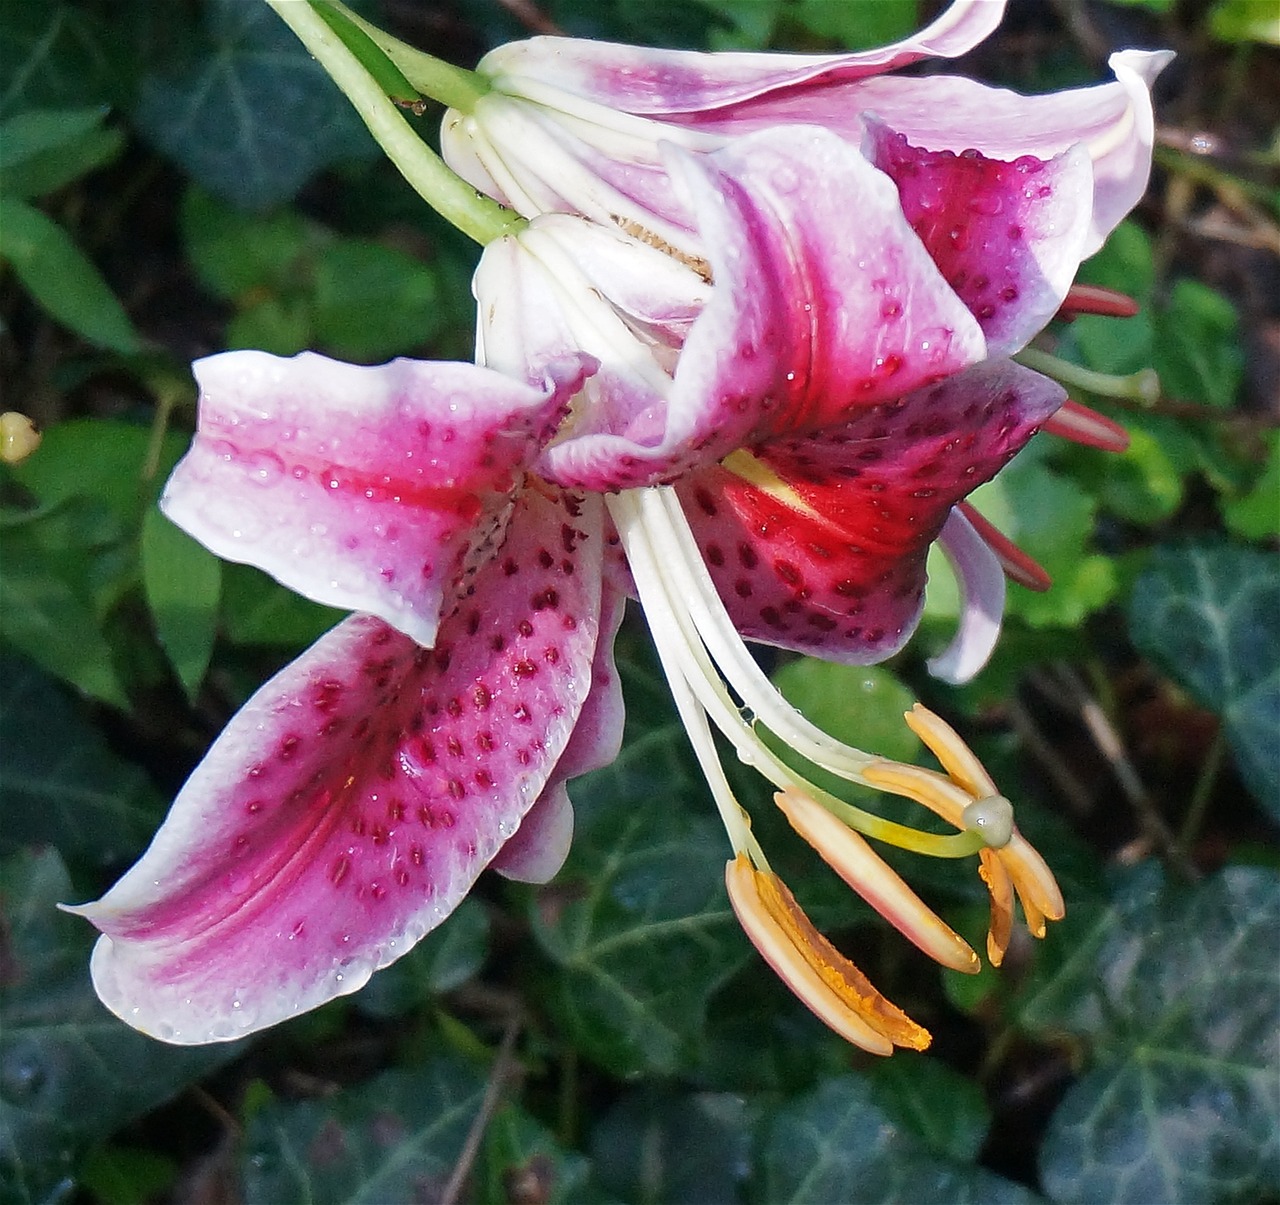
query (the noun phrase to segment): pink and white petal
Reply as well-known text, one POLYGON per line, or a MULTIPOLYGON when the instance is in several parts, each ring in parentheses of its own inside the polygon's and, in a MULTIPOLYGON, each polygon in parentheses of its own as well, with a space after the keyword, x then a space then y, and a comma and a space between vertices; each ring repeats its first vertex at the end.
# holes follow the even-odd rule
POLYGON ((1003 15, 1004 0, 956 0, 925 30, 890 46, 854 53, 830 55, 787 55, 768 53, 717 53, 653 49, 574 39, 541 37, 502 46, 487 54, 477 68, 500 90, 545 100, 536 90, 539 84, 626 112, 664 118, 685 115, 690 121, 703 112, 782 89, 798 89, 828 80, 851 80, 892 70, 929 57, 958 57, 995 30, 1003 15))
POLYGON ((960 587, 961 615, 955 636, 944 651, 926 663, 932 676, 952 684, 966 683, 984 667, 994 649, 1001 629, 1006 589, 1004 572, 999 560, 960 510, 952 509, 938 539, 960 587))
POLYGON ((521 496, 506 545, 475 578, 475 593, 442 622, 436 648, 427 650, 370 615, 349 618, 259 691, 230 723, 179 795, 164 825, 138 864, 101 900, 77 909, 103 931, 91 963, 95 985, 106 1005, 135 1027, 171 1042, 191 1044, 228 1039, 270 1025, 359 988, 375 970, 399 958, 453 909, 529 810, 561 763, 589 691, 601 613, 601 502, 529 491, 521 496))
POLYGON ((998 472, 1062 401, 1063 390, 1055 383, 1009 361, 991 361, 898 400, 865 411, 842 426, 810 438, 773 441, 753 449, 756 465, 742 468, 740 461, 699 471, 676 487, 709 570, 740 633, 749 638, 855 665, 880 660, 898 650, 913 631, 923 603, 927 553, 957 501, 998 472))
POLYGON ((674 191, 659 154, 659 141, 671 138, 694 144, 692 149, 708 150, 724 140, 685 134, 678 129, 639 118, 629 119, 642 132, 625 134, 611 127, 625 116, 604 110, 601 123, 587 120, 576 114, 557 112, 523 98, 490 91, 468 115, 449 113, 442 131, 442 152, 451 167, 476 187, 530 218, 543 214, 578 214, 604 226, 635 224, 687 254, 698 253, 692 218, 674 191))
POLYGON ((433 643, 441 612, 450 608, 477 565, 500 540, 510 513, 510 498, 525 469, 551 434, 590 367, 578 354, 544 362, 541 380, 526 385, 475 365, 398 360, 378 367, 353 366, 307 352, 290 359, 244 350, 202 359, 193 368, 201 389, 198 429, 191 449, 173 473, 161 504, 169 518, 226 559, 253 564, 315 601, 376 615, 423 645, 433 643))
POLYGON ((897 184, 905 216, 946 279, 982 325, 991 357, 1013 354, 1043 328, 1057 312, 1077 272, 1090 230, 1093 168, 1087 153, 1079 143, 1048 161, 1027 154, 1009 163, 976 152, 924 151, 874 118, 867 118, 867 156, 897 184))
MULTIPOLYGON (((956 76, 881 77, 860 83, 849 98, 832 93, 826 123, 853 140, 860 139, 859 118, 869 112, 915 145, 933 150, 977 150, 992 158, 1012 161, 1026 154, 1048 160, 1078 143, 1085 145, 1095 168, 1091 224, 1082 255, 1091 256, 1145 192, 1150 173, 1154 126, 1150 89, 1158 75, 1173 57, 1172 52, 1126 50, 1113 55, 1109 61, 1117 79, 1114 83, 1030 97, 956 76)), ((761 120, 780 120, 785 114, 762 112, 761 120)))
POLYGON ((573 810, 565 785, 571 779, 614 762, 622 745, 624 708, 619 676, 614 661, 613 644, 624 613, 626 595, 612 584, 606 572, 601 598, 601 614, 589 695, 568 744, 546 788, 515 834, 490 863, 490 868, 514 880, 533 883, 547 883, 559 871, 569 851, 573 829, 573 810))
POLYGON ((663 411, 641 418, 615 403, 545 451, 538 470, 569 486, 609 490, 662 482, 774 433, 816 430, 984 359, 985 341, 977 321, 951 290, 905 220, 895 186, 855 149, 822 129, 762 131, 705 157, 670 149, 672 175, 687 189, 711 263, 714 287, 687 337, 663 411))

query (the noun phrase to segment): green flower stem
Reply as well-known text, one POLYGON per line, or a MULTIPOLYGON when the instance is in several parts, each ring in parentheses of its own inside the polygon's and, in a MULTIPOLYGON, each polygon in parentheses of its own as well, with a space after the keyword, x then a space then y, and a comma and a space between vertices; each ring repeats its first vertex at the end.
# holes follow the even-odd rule
POLYGON ((1013 357, 1019 363, 1067 386, 1082 389, 1098 396, 1132 401, 1144 406, 1154 406, 1159 400, 1162 393, 1158 377, 1153 369, 1144 369, 1126 376, 1118 376, 1094 371, 1061 359, 1038 349, 1027 346, 1013 357))
POLYGON ((356 109, 373 136, 414 190, 450 223, 482 245, 521 229, 525 220, 481 194, 453 172, 423 143, 393 101, 387 96, 357 58, 309 4, 291 0, 266 0, 331 76, 356 109))
POLYGON ((338 0, 328 0, 329 7, 339 11, 366 34, 400 70, 418 91, 447 106, 470 114, 479 100, 490 90, 490 85, 483 76, 442 61, 395 38, 367 21, 338 0))

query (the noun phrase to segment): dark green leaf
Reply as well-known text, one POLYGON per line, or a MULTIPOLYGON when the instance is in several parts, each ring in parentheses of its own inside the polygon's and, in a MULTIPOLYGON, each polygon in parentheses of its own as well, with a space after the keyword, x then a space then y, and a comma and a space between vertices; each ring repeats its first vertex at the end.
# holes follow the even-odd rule
POLYGON ((249 645, 274 645, 300 648, 313 642, 345 616, 343 612, 314 603, 276 583, 264 573, 245 565, 225 564, 223 569, 222 616, 226 635, 233 643, 249 645))
POLYGON ((72 896, 71 884, 56 852, 16 855, 3 865, 3 918, 10 941, 0 979, 0 1184, 15 1184, 17 1199, 39 1200, 69 1178, 77 1153, 236 1055, 241 1047, 224 1045, 199 1048, 171 1047, 138 1033, 107 1012, 94 995, 87 972, 93 930, 85 921, 59 913, 54 906, 72 896))
POLYGON ((125 144, 125 135, 118 127, 92 129, 74 142, 32 156, 3 175, 2 190, 9 195, 24 198, 40 197, 62 188, 90 172, 111 162, 119 155, 125 144))
POLYGON ((155 475, 149 481, 142 478, 152 434, 144 425, 109 419, 78 419, 57 424, 46 431, 38 453, 10 470, 16 479, 46 507, 54 507, 76 498, 92 498, 106 508, 124 531, 134 531, 145 508, 155 501, 166 477, 188 443, 187 435, 170 431, 163 441, 155 475))
POLYGON ((1273 555, 1251 549, 1204 545, 1162 549, 1135 586, 1130 609, 1130 625, 1136 646, 1206 706, 1219 713, 1243 775, 1261 803, 1280 820, 1280 620, 1280 570, 1273 555))
POLYGON ((0 747, 3 751, 0 784, 5 810, 5 825, 0 840, 0 853, 8 854, 17 845, 53 844, 69 861, 102 866, 117 865, 139 854, 149 840, 162 810, 155 792, 139 769, 115 756, 61 689, 28 661, 10 654, 0 654, 0 747))
POLYGON ((271 1103, 253 1114, 246 1131, 245 1194, 246 1205, 279 1205, 283 1202, 336 1203, 368 1205, 438 1199, 457 1161, 485 1090, 484 1068, 441 1055, 420 1069, 391 1071, 360 1087, 348 1089, 327 1102, 271 1103))
POLYGON ((442 313, 434 274, 426 265, 396 249, 360 240, 342 240, 331 243, 320 251, 316 266, 315 293, 315 332, 320 343, 345 358, 372 361, 407 352, 429 340, 439 329, 442 313))
POLYGON ((8 262, 29 293, 49 314, 97 346, 126 353, 138 350, 138 338, 125 312, 93 264, 78 249, 68 234, 41 212, 15 197, 0 196, 0 258, 8 262))
POLYGON ((933 1058, 903 1058, 883 1059, 873 1067, 870 1077, 871 1094, 876 1104, 894 1122, 923 1140, 935 1153, 960 1162, 972 1162, 976 1159, 990 1123, 990 1113, 979 1085, 933 1058))
POLYGON ((49 672, 94 697, 121 708, 128 705, 95 605, 93 550, 85 547, 86 507, 70 504, 32 517, 22 523, 0 525, 0 558, 5 570, 0 575, 0 635, 49 672))
POLYGON ((1155 311, 1156 331, 1155 361, 1164 391, 1169 396, 1208 404, 1220 409, 1229 409, 1234 403, 1244 373, 1244 355, 1234 306, 1221 294, 1197 281, 1185 279, 1176 282, 1167 305, 1155 311))
POLYGON ((0 115, 7 116, 24 110, 89 105, 108 100, 112 73, 109 36, 105 24, 79 6, 52 0, 30 0, 0 5, 0 115))
MULTIPOLYGON (((934 1154, 911 1134, 898 1127, 876 1106, 868 1081, 854 1075, 829 1080, 811 1093, 779 1108, 767 1122, 758 1156, 758 1199, 773 1205, 872 1205, 882 1202, 910 1202, 914 1205, 1028 1205, 1040 1199, 1023 1187, 965 1161, 948 1160, 934 1154)), ((894 1059, 917 1059, 922 1056, 899 1054, 894 1059)))
POLYGON ((571 789, 577 816, 575 846, 555 883, 534 897, 531 914, 538 942, 557 964, 546 1001, 579 1049, 622 1075, 646 1070, 670 1073, 690 1064, 697 1052, 709 996, 747 957, 750 949, 734 921, 723 887, 723 869, 728 851, 701 779, 689 771, 682 728, 661 729, 631 744, 612 766, 578 780, 571 789))
POLYGON ((79 139, 99 126, 105 115, 105 109, 97 107, 70 109, 35 110, 20 113, 0 123, 0 183, 0 187, 7 193, 11 192, 9 173, 35 156, 53 149, 59 149, 79 139))
POLYGON ((842 48, 855 50, 886 45, 908 36, 919 27, 918 0, 845 0, 841 3, 833 3, 829 0, 800 0, 787 14, 812 34, 832 40, 842 48))
POLYGON ((1046 1186, 1055 1200, 1206 1203, 1263 1199, 1280 1191, 1280 966, 1275 937, 1280 928, 1280 880, 1273 869, 1233 867, 1192 889, 1165 883, 1157 867, 1147 864, 1121 878, 1111 906, 1089 908, 1073 954, 1052 973, 1035 977, 1022 1009, 1023 1021, 1037 1029, 1063 1029, 1086 1036, 1094 1049, 1093 1067, 1070 1091, 1052 1119, 1040 1161, 1046 1186))
POLYGON ((195 698, 208 667, 216 634, 222 562, 165 517, 159 510, 150 510, 144 518, 141 545, 144 592, 156 626, 156 634, 189 698, 195 698))
POLYGON ((292 209, 282 209, 264 215, 245 213, 196 186, 188 189, 182 204, 181 221, 187 252, 205 287, 227 300, 239 300, 255 289, 276 292, 297 285, 298 261, 314 239, 304 218, 292 209))
POLYGON ((347 100, 283 22, 266 5, 230 0, 211 0, 206 9, 206 46, 191 62, 144 78, 136 116, 140 130, 160 149, 175 159, 205 188, 245 208, 260 209, 290 199, 316 171, 337 160, 372 153, 373 144, 347 100))
POLYGON ((560 1146, 548 1130, 519 1108, 508 1106, 500 1110, 486 1129, 485 1140, 476 1167, 476 1185, 469 1199, 476 1205, 516 1205, 521 1202, 536 1202, 543 1205, 611 1205, 595 1184, 588 1184, 589 1164, 583 1156, 560 1146))
POLYGON ((750 1155, 746 1108, 741 1096, 711 1093, 682 1094, 672 1090, 652 1087, 630 1093, 613 1106, 592 1132, 591 1145, 596 1177, 602 1187, 626 1201, 635 1203, 696 1202, 700 1205, 730 1205, 739 1199, 739 1188, 750 1155))
POLYGON ((370 981, 353 999, 354 1007, 367 1015, 382 1018, 399 1016, 464 983, 478 972, 488 952, 489 922, 483 906, 475 899, 466 899, 435 929, 402 958, 376 973, 370 981))
POLYGON ((78 1179, 101 1205, 133 1205, 159 1197, 172 1187, 179 1174, 178 1166, 170 1159, 151 1151, 125 1147, 109 1146, 93 1151, 78 1169, 78 1179))

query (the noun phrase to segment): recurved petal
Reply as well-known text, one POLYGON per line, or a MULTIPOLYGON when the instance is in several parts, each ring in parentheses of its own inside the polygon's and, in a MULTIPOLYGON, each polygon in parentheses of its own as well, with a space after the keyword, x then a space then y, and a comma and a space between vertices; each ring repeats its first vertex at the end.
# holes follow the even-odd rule
POLYGON ((894 402, 869 408, 841 426, 813 438, 775 441, 684 478, 675 485, 706 563, 737 628, 749 638, 855 665, 878 661, 899 649, 913 630, 922 604, 927 554, 956 501, 1000 470, 1065 396, 1057 384, 1008 361, 987 362, 894 402))
POLYGON ((613 762, 622 743, 624 711, 620 679, 614 663, 613 643, 624 612, 627 593, 612 584, 606 574, 601 596, 601 612, 590 691, 568 744, 541 796, 515 833, 494 858, 490 868, 505 876, 521 882, 544 883, 556 876, 568 854, 573 832, 573 808, 565 787, 566 781, 613 762))
POLYGON ((953 508, 940 533, 939 542, 960 586, 961 612, 956 634, 943 652, 928 661, 928 669, 935 677, 953 684, 966 683, 985 665, 996 645, 1001 628, 1006 590, 1004 573, 1000 562, 960 508, 953 508))
POLYGON ((476 576, 476 592, 442 623, 436 648, 425 650, 372 616, 355 616, 342 624, 258 692, 229 725, 178 797, 162 829, 137 865, 103 899, 78 909, 102 931, 92 962, 94 984, 106 1005, 138 1029, 171 1042, 193 1044, 239 1037, 359 988, 374 970, 393 961, 449 914, 545 789, 566 749, 589 690, 600 615, 601 508, 598 502, 525 493, 505 548, 476 576))
POLYGON ((609 360, 593 385, 601 394, 595 421, 546 450, 540 470, 568 486, 612 490, 672 480, 683 472, 773 435, 817 431, 984 359, 986 343, 976 320, 943 279, 904 217, 895 186, 855 148, 819 128, 763 131, 711 155, 693 156, 672 148, 669 158, 676 181, 686 187, 710 261, 713 289, 688 334, 662 409, 637 412, 644 399, 608 399, 609 360))
MULTIPOLYGON (((1154 126, 1150 89, 1158 75, 1173 58, 1172 52, 1127 50, 1113 55, 1109 61, 1116 78, 1113 83, 1034 96, 993 88, 959 76, 902 77, 886 76, 862 82, 850 99, 831 93, 826 115, 810 117, 853 138, 859 137, 860 115, 871 113, 915 146, 959 152, 972 148, 991 158, 1013 161, 1026 154, 1047 160, 1080 143, 1087 149, 1095 170, 1091 222, 1081 255, 1091 256, 1145 192, 1150 173, 1154 126)), ((782 112, 761 112, 759 120, 786 119, 782 112)))
POLYGON ((876 119, 868 117, 866 145, 870 159, 896 182, 906 217, 946 279, 982 325, 991 356, 1011 355, 1047 324, 1061 306, 1084 255, 1091 222, 1093 166, 1085 149, 1078 144, 1047 160, 1026 154, 1009 163, 968 149, 962 153, 924 150, 876 119))
POLYGON ((996 29, 1004 12, 1004 0, 956 0, 925 30, 890 46, 855 53, 832 55, 787 55, 772 53, 708 53, 655 49, 563 38, 539 37, 502 46, 486 55, 478 67, 502 91, 548 101, 547 92, 564 93, 625 112, 694 122, 700 114, 781 89, 797 89, 835 81, 848 81, 894 69, 927 57, 956 57, 966 52, 996 29))
POLYGON ((201 389, 198 429, 191 449, 169 480, 161 505, 168 516, 220 556, 261 567, 291 588, 320 602, 376 615, 422 644, 432 644, 439 619, 501 537, 510 514, 510 497, 522 473, 551 434, 590 366, 577 354, 543 361, 541 379, 528 385, 474 365, 397 360, 378 367, 352 366, 306 352, 290 359, 242 350, 207 358, 193 368, 201 389))

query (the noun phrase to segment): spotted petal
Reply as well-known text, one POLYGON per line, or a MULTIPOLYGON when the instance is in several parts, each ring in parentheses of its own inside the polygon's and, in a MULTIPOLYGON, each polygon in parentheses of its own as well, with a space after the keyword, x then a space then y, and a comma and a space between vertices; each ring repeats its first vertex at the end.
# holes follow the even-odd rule
POLYGON ((531 491, 521 496, 505 548, 475 577, 475 593, 441 624, 437 646, 427 651, 371 615, 348 619, 258 692, 233 720, 186 785, 146 855, 104 898, 79 910, 103 931, 91 962, 95 985, 107 1006, 139 1029, 176 1043, 199 1043, 230 1038, 280 1021, 361 986, 375 969, 397 959, 450 912, 555 777, 590 689, 600 627, 601 504, 531 491))
POLYGON ((198 430, 192 448, 171 477, 162 504, 168 516, 220 556, 267 570, 290 588, 329 605, 373 613, 422 644, 432 644, 439 619, 505 529, 514 487, 551 432, 591 365, 578 355, 543 360, 541 380, 527 385, 474 365, 400 360, 377 367, 352 366, 307 353, 288 359, 244 350, 211 357, 193 367, 201 389, 198 430))
POLYGON ((1090 222, 1094 170, 1086 150, 1078 144, 1047 161, 1025 154, 1010 164, 969 149, 962 153, 923 150, 878 121, 869 118, 867 134, 868 157, 897 184, 905 216, 946 279, 981 324, 992 356, 1012 354, 1045 326, 1061 306, 1082 259, 1090 222))
POLYGON ((1049 160, 1077 143, 1087 148, 1095 173, 1090 232, 1081 253, 1091 255, 1144 194, 1149 176, 1155 130, 1150 88, 1173 57, 1172 52, 1128 50, 1113 54, 1108 62, 1117 77, 1113 83, 1034 96, 988 86, 960 76, 938 75, 925 77, 879 76, 849 85, 767 95, 700 126, 700 133, 740 134, 774 125, 807 122, 823 125, 855 143, 863 138, 863 118, 870 113, 914 146, 959 153, 972 148, 991 158, 1012 161, 1026 155, 1049 160))
POLYGON ((1009 361, 990 361, 893 402, 870 408, 840 427, 811 438, 773 441, 689 476, 676 487, 713 578, 738 629, 745 637, 847 663, 873 663, 899 650, 914 628, 922 606, 927 552, 956 502, 1000 469, 1064 399, 1060 386, 1009 361))
POLYGON ((688 191, 710 259, 714 288, 686 340, 664 407, 641 424, 625 404, 602 406, 542 456, 539 471, 568 486, 607 490, 671 480, 682 472, 776 433, 816 430, 951 374, 985 357, 985 341, 977 322, 948 286, 903 216, 896 188, 853 147, 822 129, 806 128, 753 134, 710 156, 671 151, 671 168, 688 191))

